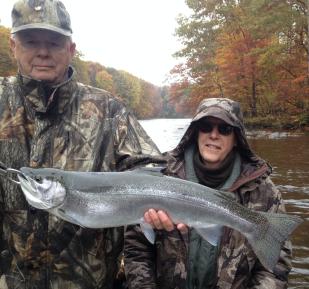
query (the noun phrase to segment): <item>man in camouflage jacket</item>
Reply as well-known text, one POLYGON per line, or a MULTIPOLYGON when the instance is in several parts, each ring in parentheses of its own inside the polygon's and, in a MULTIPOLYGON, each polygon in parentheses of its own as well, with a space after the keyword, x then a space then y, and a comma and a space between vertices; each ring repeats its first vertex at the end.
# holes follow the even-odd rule
MULTIPOLYGON (((189 277, 194 260, 190 259, 190 235, 192 230, 169 229, 156 231, 156 241, 153 247, 143 235, 139 226, 130 226, 125 234, 125 270, 129 289, 152 289, 156 288, 165 289, 189 289, 193 288, 242 289, 248 288, 255 289, 272 289, 287 288, 288 274, 291 269, 291 244, 287 240, 282 247, 280 258, 274 270, 270 272, 260 263, 245 237, 239 232, 224 226, 219 243, 211 283, 212 285, 206 286, 189 277)), ((188 180, 188 175, 185 157, 186 151, 191 145, 196 143, 198 123, 201 119, 211 116, 224 120, 234 126, 237 142, 236 147, 241 159, 240 174, 228 189, 241 204, 253 210, 273 212, 285 212, 284 205, 280 193, 270 179, 271 168, 267 163, 255 155, 250 148, 246 139, 239 103, 226 99, 204 99, 198 108, 197 112, 179 144, 175 149, 168 153, 169 159, 166 174, 188 180)), ((162 216, 162 211, 160 216, 154 216, 161 220, 161 224, 154 227, 161 228, 168 228, 167 221, 167 215, 162 216)))
MULTIPOLYGON (((74 69, 68 65, 74 54, 75 46, 70 37, 71 33, 70 18, 63 4, 57 0, 21 0, 16 3, 12 13, 13 23, 11 45, 20 70, 17 77, 0 78, 0 161, 9 167, 18 169, 23 166, 40 167, 52 167, 68 170, 91 171, 120 171, 151 162, 160 161, 159 151, 132 114, 122 103, 108 92, 78 83, 75 79, 74 69)), ((18 185, 0 177, 0 289, 97 289, 118 288, 116 275, 119 269, 120 258, 123 246, 123 228, 111 228, 98 230, 82 228, 59 219, 43 211, 37 210, 28 205, 18 185)))

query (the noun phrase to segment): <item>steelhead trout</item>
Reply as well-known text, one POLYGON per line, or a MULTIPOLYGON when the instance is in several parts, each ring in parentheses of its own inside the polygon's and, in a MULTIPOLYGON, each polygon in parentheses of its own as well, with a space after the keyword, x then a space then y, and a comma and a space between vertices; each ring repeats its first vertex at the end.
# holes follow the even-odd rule
POLYGON ((248 240, 261 263, 271 271, 274 267, 278 260, 282 244, 296 227, 302 222, 301 218, 291 215, 253 211, 236 202, 229 193, 215 190, 199 184, 176 178, 166 176, 161 173, 150 170, 140 170, 121 172, 83 172, 67 171, 49 168, 35 169, 23 167, 18 175, 22 190, 29 204, 36 208, 45 210, 65 220, 83 227, 94 228, 102 228, 123 226, 131 224, 140 224, 146 236, 150 241, 154 243, 154 233, 150 226, 147 227, 143 221, 144 212, 150 208, 165 210, 175 222, 180 222, 192 227, 204 238, 211 242, 212 237, 209 231, 209 224, 214 224, 220 226, 228 226, 242 233, 248 240))

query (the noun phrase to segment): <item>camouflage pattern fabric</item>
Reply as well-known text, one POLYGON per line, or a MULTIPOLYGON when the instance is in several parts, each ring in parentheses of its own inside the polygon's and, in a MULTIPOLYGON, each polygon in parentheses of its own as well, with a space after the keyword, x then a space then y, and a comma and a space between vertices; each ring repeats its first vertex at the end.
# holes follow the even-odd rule
POLYGON ((61 34, 67 36, 72 36, 72 31, 70 17, 64 5, 61 1, 57 0, 18 0, 14 5, 12 12, 12 28, 11 33, 13 34, 20 31, 28 29, 44 29, 53 31, 61 34))
POLYGON ((228 123, 240 129, 244 130, 243 121, 243 117, 241 109, 239 103, 230 99, 224 98, 209 98, 203 100, 199 105, 195 114, 193 117, 192 122, 195 122, 199 120, 204 117, 209 116, 219 117, 228 123))
MULTIPOLYGON (((163 162, 156 146, 147 135, 131 112, 118 100, 105 91, 77 83, 74 79, 72 67, 70 70, 70 77, 66 82, 51 88, 44 83, 21 77, 0 78, 0 160, 9 167, 18 168, 23 166, 40 167, 52 167, 68 170, 91 171, 120 171, 153 162, 163 162)), ((82 228, 63 221, 47 213, 28 206, 19 187, 5 179, 0 179, 0 289, 94 289, 121 288, 121 280, 117 280, 123 245, 123 228, 112 228, 96 230, 82 228)))
MULTIPOLYGON (((173 288, 186 289, 186 280, 188 267, 188 255, 189 235, 180 233, 177 229, 171 232, 156 231, 156 241, 154 246, 149 244, 140 230, 139 226, 131 226, 125 231, 125 270, 129 289, 150 288, 169 289, 173 288)), ((288 275, 291 269, 291 241, 286 241, 282 248, 280 258, 273 273, 262 266, 244 236, 232 229, 224 227, 222 238, 219 247, 219 256, 217 261, 216 278, 214 288, 219 289, 243 289, 247 288, 256 289, 277 289, 287 288, 288 275)), ((229 190, 235 193, 236 200, 245 206, 253 210, 275 212, 285 212, 283 201, 280 193, 272 182, 269 176, 271 172, 270 166, 257 156, 248 145, 243 129, 235 125, 238 131, 237 138, 242 145, 239 150, 243 150, 242 154, 242 161, 241 174, 229 190), (241 143, 240 139, 245 140, 241 143)), ((238 103, 224 99, 212 99, 203 101, 199 107, 196 115, 177 147, 173 150, 167 153, 168 158, 167 175, 185 179, 184 151, 196 138, 196 128, 194 123, 198 120, 196 116, 205 117, 209 111, 218 113, 219 112, 226 116, 226 112, 230 113, 234 111, 234 115, 242 126, 242 120, 237 110, 238 103), (209 106, 219 106, 220 110, 209 110, 209 106)))

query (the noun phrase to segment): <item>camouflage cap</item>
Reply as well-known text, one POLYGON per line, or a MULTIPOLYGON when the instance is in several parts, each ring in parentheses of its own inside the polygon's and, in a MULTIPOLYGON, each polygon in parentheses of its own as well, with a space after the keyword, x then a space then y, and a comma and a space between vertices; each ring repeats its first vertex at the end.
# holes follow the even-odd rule
POLYGON ((193 123, 205 117, 210 116, 218 118, 233 126, 243 129, 244 128, 243 121, 243 117, 240 106, 239 102, 237 102, 227 98, 209 98, 203 100, 199 105, 195 115, 192 120, 193 123))
POLYGON ((72 34, 71 23, 69 14, 66 9, 64 5, 61 1, 57 0, 18 0, 14 5, 12 12, 12 27, 11 34, 21 31, 29 29, 43 29, 53 31, 61 34, 67 36, 71 36, 72 34))

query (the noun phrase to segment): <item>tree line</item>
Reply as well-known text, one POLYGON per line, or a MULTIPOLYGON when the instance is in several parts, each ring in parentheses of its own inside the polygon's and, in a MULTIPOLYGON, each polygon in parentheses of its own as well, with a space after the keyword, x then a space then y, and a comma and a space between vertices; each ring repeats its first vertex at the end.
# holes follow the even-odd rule
MULTIPOLYGON (((123 70, 117 70, 113 68, 103 66, 102 64, 90 61, 83 61, 81 52, 77 52, 73 59, 73 63, 72 64, 76 71, 77 80, 87 85, 91 85, 108 91, 121 98, 133 110, 137 117, 141 119, 159 117, 174 116, 175 112, 168 102, 168 87, 158 87, 123 70)), ((0 25, 0 76, 6 76, 15 75, 17 71, 17 67, 9 46, 10 29, 0 25)))
MULTIPOLYGON (((107 90, 123 99, 133 110, 139 118, 170 117, 190 117, 202 99, 213 97, 226 97, 239 101, 242 105, 246 122, 270 126, 275 123, 284 123, 294 127, 305 125, 309 126, 309 55, 308 32, 309 22, 308 1, 298 0, 185 0, 191 12, 188 16, 180 15, 177 20, 176 36, 182 44, 182 48, 173 55, 183 62, 171 69, 168 86, 158 87, 125 71, 103 66, 102 64, 82 60, 82 53, 77 53, 73 61, 78 77, 81 82, 107 90)), ((16 72, 16 66, 9 52, 9 29, 0 25, 0 75, 9 75, 16 72)))
POLYGON ((288 119, 299 124, 309 124, 309 54, 308 33, 309 19, 308 8, 309 2, 304 0, 185 0, 192 13, 188 16, 179 16, 176 34, 184 47, 174 55, 186 59, 171 71, 171 79, 170 98, 178 112, 191 113, 201 99, 212 97, 228 97, 241 102, 247 118, 266 118, 269 122, 273 120, 288 119))

